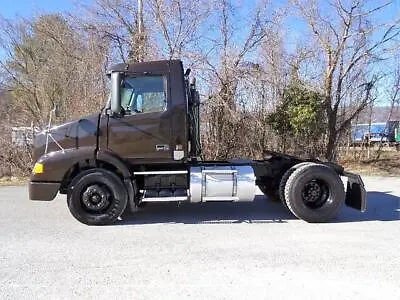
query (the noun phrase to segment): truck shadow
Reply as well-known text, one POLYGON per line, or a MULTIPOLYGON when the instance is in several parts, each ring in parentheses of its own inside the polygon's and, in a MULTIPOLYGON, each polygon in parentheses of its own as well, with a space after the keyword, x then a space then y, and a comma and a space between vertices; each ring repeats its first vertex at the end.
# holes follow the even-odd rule
MULTIPOLYGON (((288 220, 297 219, 293 215, 280 204, 269 201, 263 196, 257 196, 253 202, 243 203, 226 203, 220 202, 195 204, 183 203, 179 206, 175 203, 149 203, 143 208, 133 214, 124 217, 121 221, 114 225, 132 225, 164 223, 203 224, 224 224, 247 223, 287 223, 288 220)), ((368 193, 368 200, 367 211, 363 213, 347 207, 343 208, 338 218, 331 223, 363 222, 366 221, 395 221, 400 220, 400 198, 387 192, 382 192, 372 191, 368 193)))
POLYGON ((343 223, 348 222, 377 221, 396 221, 400 220, 400 197, 390 194, 390 191, 385 192, 372 191, 368 192, 367 205, 367 212, 361 213, 356 210, 346 207, 343 210, 335 222, 343 223))
POLYGON ((296 218, 280 204, 269 201, 263 196, 257 196, 253 202, 226 203, 222 202, 204 203, 195 204, 187 203, 183 203, 179 206, 175 203, 148 203, 145 207, 134 213, 125 217, 121 222, 115 223, 121 225, 134 224, 173 223, 196 224, 208 224, 247 223, 285 223, 290 219, 296 218))

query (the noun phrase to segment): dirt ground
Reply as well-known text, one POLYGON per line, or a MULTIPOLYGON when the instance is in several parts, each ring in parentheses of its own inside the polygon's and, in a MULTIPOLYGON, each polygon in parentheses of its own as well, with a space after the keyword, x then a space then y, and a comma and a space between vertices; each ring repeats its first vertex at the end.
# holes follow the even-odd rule
POLYGON ((370 150, 370 154, 369 159, 366 150, 356 149, 351 152, 344 155, 339 161, 340 164, 344 166, 347 170, 364 175, 387 176, 400 176, 400 152, 391 150, 383 150, 377 160, 377 150, 375 149, 370 150))
POLYGON ((13 186, 26 185, 29 180, 29 178, 27 177, 2 177, 4 178, 0 178, 0 186, 13 186))

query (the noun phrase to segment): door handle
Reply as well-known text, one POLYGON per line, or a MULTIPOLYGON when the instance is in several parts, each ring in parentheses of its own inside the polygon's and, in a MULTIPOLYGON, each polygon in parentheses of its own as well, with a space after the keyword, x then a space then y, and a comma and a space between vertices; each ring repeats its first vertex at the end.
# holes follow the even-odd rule
POLYGON ((155 146, 156 150, 157 151, 169 151, 169 145, 165 144, 158 144, 155 146))

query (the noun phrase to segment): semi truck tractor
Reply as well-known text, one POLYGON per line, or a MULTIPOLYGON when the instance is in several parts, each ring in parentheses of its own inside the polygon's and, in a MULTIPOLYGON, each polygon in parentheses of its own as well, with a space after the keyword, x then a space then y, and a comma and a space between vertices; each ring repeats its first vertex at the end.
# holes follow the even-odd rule
POLYGON ((194 80, 190 78, 190 70, 184 71, 181 60, 158 61, 113 65, 107 71, 110 81, 110 95, 102 110, 95 114, 56 126, 50 127, 35 136, 33 151, 35 162, 29 184, 29 196, 31 200, 51 201, 59 193, 67 195, 67 204, 71 213, 78 221, 90 225, 102 225, 111 224, 127 213, 134 213, 147 202, 190 202, 195 204, 214 201, 237 202, 253 201, 258 187, 269 199, 281 202, 284 207, 297 217, 308 222, 326 222, 336 217, 343 205, 362 211, 366 210, 366 191, 360 176, 346 171, 339 165, 314 159, 305 159, 269 151, 262 160, 237 159, 218 161, 203 160, 201 155, 199 110, 200 98, 194 80))

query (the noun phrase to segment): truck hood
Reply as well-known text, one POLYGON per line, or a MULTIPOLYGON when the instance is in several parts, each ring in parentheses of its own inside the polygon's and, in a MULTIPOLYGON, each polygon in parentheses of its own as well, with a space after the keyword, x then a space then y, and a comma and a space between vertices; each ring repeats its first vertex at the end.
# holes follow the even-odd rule
POLYGON ((59 151, 65 149, 93 146, 94 149, 97 145, 98 127, 99 118, 100 114, 95 114, 80 119, 67 122, 53 127, 48 130, 43 131, 35 135, 34 143, 33 156, 34 161, 37 161, 45 152, 46 146, 46 142, 48 139, 48 144, 47 153, 50 153, 54 151, 59 151))

